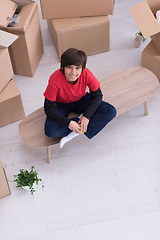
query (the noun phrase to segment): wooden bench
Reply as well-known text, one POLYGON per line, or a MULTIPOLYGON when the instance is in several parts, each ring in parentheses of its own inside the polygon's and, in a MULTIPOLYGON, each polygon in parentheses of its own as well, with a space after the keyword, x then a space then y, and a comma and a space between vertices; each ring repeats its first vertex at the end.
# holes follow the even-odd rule
MULTIPOLYGON (((117 110, 118 115, 131 109, 136 106, 140 104, 144 104, 144 114, 148 116, 147 100, 153 96, 160 88, 159 82, 156 76, 150 71, 142 67, 134 67, 136 68, 131 68, 113 75, 102 80, 101 83, 101 87, 103 94, 103 100, 108 102, 115 106, 117 110)), ((47 148, 48 164, 51 160, 51 151, 50 147, 54 144, 58 144, 61 138, 50 138, 45 135, 44 131, 44 127, 46 116, 42 107, 32 113, 21 121, 19 125, 19 132, 21 137, 26 144, 32 148, 47 148)))

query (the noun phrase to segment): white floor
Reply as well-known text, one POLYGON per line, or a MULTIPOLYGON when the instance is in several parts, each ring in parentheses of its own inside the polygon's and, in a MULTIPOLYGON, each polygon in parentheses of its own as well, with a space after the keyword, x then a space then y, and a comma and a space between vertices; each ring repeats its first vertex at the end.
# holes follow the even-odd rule
MULTIPOLYGON (((52 146, 52 159, 50 164, 47 163, 46 153, 45 149, 34 150, 26 146, 21 139, 18 132, 18 122, 11 124, 0 129, 0 158, 5 168, 9 181, 14 180, 13 175, 17 173, 20 168, 29 169, 33 165, 46 185, 43 191, 37 186, 34 197, 24 190, 16 188, 14 182, 9 182, 11 190, 11 195, 0 200, 0 240, 49 240, 53 239, 60 240, 64 239, 71 240, 105 239, 114 240, 160 240, 160 113, 159 109, 160 103, 160 91, 149 102, 149 116, 143 116, 143 106, 139 106, 119 116, 98 135, 90 141, 82 135, 73 140, 60 149, 58 145, 52 146)), ((138 30, 137 26, 130 14, 129 8, 142 0, 116 0, 113 17, 110 15, 111 51, 88 57, 88 67, 99 80, 114 73, 130 67, 140 66, 141 52, 151 39, 148 39, 138 48, 133 47, 135 34, 138 30)), ((43 93, 47 85, 49 75, 60 66, 50 35, 47 28, 46 20, 42 20, 40 6, 39 9, 44 46, 44 54, 34 77, 33 78, 18 76, 14 77, 21 93, 26 116, 43 105, 43 93)))

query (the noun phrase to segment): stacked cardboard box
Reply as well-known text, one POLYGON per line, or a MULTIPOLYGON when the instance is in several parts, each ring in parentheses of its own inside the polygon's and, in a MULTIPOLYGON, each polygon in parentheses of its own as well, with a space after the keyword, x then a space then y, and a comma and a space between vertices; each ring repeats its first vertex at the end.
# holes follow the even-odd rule
POLYGON ((151 41, 147 47, 143 50, 142 55, 141 65, 152 71, 157 77, 160 82, 160 75, 159 71, 160 67, 160 25, 157 21, 155 17, 156 12, 160 9, 160 1, 158 0, 148 0, 143 2, 142 2, 135 6, 130 9, 130 11, 138 26, 144 37, 144 38, 151 37, 151 41))
POLYGON ((17 35, 9 34, 1 30, 0 31, 0 92, 2 91, 5 86, 6 86, 9 81, 13 76, 14 75, 12 66, 8 50, 8 47, 19 37, 15 36, 17 35))
POLYGON ((66 49, 72 47, 83 50, 87 55, 90 55, 103 52, 108 51, 110 46, 109 41, 110 37, 109 36, 109 20, 108 16, 101 16, 97 17, 92 17, 76 18, 60 19, 48 20, 48 27, 52 37, 59 59, 61 55, 66 49))
POLYGON ((61 0, 40 0, 42 12, 42 15, 44 19, 48 19, 67 18, 83 17, 92 16, 96 16, 109 15, 113 13, 113 0, 98 0, 100 1, 92 0, 80 0, 82 1, 76 0, 67 0, 69 1, 61 0))
POLYGON ((9 49, 11 60, 13 67, 14 73, 20 75, 28 76, 32 77, 37 69, 39 62, 43 54, 43 46, 41 32, 38 12, 37 3, 33 1, 29 0, 0 0, 0 29, 15 34, 19 36, 18 40, 11 45, 9 49), (13 17, 18 8, 18 19, 14 22, 13 17))
POLYGON ((18 37, 14 35, 0 30, 0 127, 1 127, 24 118, 25 115, 20 93, 13 79, 13 75, 14 75, 12 66, 8 50, 8 48, 17 38, 18 37))
POLYGON ((109 51, 110 47, 110 24, 108 16, 109 14, 113 14, 113 0, 101 0, 97 1, 89 0, 81 0, 81 2, 74 0, 53 0, 40 0, 43 19, 47 19, 48 27, 50 32, 59 58, 64 51, 69 48, 72 47, 83 50, 87 55, 97 54, 102 52, 109 51))
POLYGON ((1 162, 0 160, 0 198, 2 198, 6 196, 10 195, 10 189, 8 183, 8 182, 5 171, 1 162))

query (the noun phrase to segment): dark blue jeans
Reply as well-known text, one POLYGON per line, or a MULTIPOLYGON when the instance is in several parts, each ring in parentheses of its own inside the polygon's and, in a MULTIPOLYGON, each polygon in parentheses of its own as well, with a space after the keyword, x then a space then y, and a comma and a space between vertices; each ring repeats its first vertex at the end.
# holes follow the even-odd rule
MULTIPOLYGON (((87 132, 83 133, 90 139, 93 137, 105 127, 116 115, 116 111, 115 107, 110 104, 106 102, 102 101, 102 102, 96 111, 91 117, 88 125, 87 132)), ((57 109, 59 113, 60 114, 66 117, 67 117, 70 112, 74 112, 79 114, 84 113, 90 103, 90 98, 89 94, 87 94, 78 101, 70 103, 57 103, 57 109)), ((63 137, 68 135, 71 131, 68 127, 63 126, 50 119, 47 117, 45 124, 45 134, 49 137, 63 137)), ((73 118, 71 119, 77 122, 79 121, 79 120, 78 116, 77 118, 73 118)))

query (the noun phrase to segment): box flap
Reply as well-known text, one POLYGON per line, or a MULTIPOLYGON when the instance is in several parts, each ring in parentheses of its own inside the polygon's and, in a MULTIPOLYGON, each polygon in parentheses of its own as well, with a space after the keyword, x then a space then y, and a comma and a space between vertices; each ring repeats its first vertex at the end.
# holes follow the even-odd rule
POLYGON ((19 21, 13 25, 15 26, 11 28, 13 29, 17 29, 15 30, 22 29, 23 29, 24 32, 26 28, 27 29, 30 23, 32 18, 37 6, 36 2, 28 2, 31 4, 28 4, 22 7, 22 8, 19 14, 19 21))
POLYGON ((56 30, 57 31, 61 31, 66 30, 71 28, 80 27, 82 26, 80 18, 70 18, 66 19, 56 19, 52 20, 54 26, 56 30))
POLYGON ((95 25, 104 24, 104 23, 109 21, 109 20, 108 16, 98 16, 96 17, 91 17, 81 18, 81 22, 83 26, 83 27, 87 27, 91 26, 93 27, 95 25))
POLYGON ((10 80, 11 79, 12 79, 14 75, 12 66, 9 53, 8 50, 8 48, 2 48, 4 49, 0 49, 0 95, 2 90, 3 92, 3 90, 10 80))
POLYGON ((17 7, 18 7, 18 4, 14 2, 13 2, 10 0, 0 0, 0 25, 6 27, 9 23, 15 12, 17 7))
POLYGON ((4 197, 10 194, 11 193, 10 190, 8 183, 6 174, 1 162, 0 163, 0 198, 4 197))
POLYGON ((18 36, 4 31, 0 30, 0 48, 8 48, 18 37, 18 36))
POLYGON ((58 31, 64 31, 69 29, 69 30, 71 29, 83 27, 91 26, 103 23, 106 21, 110 21, 109 20, 108 16, 100 16, 96 17, 92 17, 74 18, 60 19, 56 19, 52 20, 52 22, 57 32, 58 31))
POLYGON ((148 57, 153 57, 159 60, 160 62, 160 56, 157 51, 152 41, 144 48, 143 52, 142 50, 142 55, 146 54, 150 56, 148 57))
POLYGON ((145 38, 146 38, 155 34, 159 32, 160 32, 160 27, 157 22, 147 2, 142 2, 138 4, 137 5, 130 8, 130 11, 139 29, 142 33, 144 37, 145 38))
POLYGON ((156 0, 148 0, 146 1, 148 5, 153 13, 154 15, 158 9, 159 11, 160 9, 160 1, 156 0))
POLYGON ((0 102, 2 102, 17 96, 18 95, 20 95, 20 93, 14 80, 13 79, 9 81, 9 82, 1 92, 0 97, 0 102))

